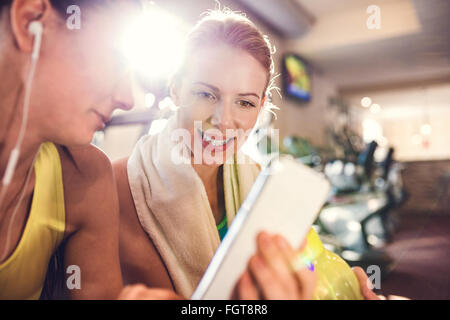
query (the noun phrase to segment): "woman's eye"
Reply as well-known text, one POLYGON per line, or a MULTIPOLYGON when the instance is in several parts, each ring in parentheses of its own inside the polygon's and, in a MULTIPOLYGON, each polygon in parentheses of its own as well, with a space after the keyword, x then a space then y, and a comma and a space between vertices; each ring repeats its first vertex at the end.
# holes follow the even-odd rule
POLYGON ((239 100, 238 103, 240 106, 247 108, 254 108, 255 106, 254 104, 248 101, 244 100, 239 100))
POLYGON ((215 96, 210 93, 206 92, 197 92, 196 95, 201 98, 206 99, 213 101, 216 99, 215 96))

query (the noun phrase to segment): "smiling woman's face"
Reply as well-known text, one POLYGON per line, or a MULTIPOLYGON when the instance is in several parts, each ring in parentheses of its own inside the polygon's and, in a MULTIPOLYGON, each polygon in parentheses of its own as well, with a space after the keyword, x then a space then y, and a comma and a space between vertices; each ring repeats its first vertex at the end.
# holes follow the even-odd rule
POLYGON ((247 139, 249 131, 254 127, 263 104, 264 94, 268 78, 268 73, 260 63, 251 55, 245 51, 226 45, 218 45, 199 48, 195 55, 190 57, 178 85, 172 86, 172 98, 176 105, 180 107, 181 127, 188 130, 191 138, 190 145, 191 150, 202 150, 204 164, 218 166, 234 155, 247 139), (215 159, 213 164, 204 161, 206 156, 211 156, 215 159))

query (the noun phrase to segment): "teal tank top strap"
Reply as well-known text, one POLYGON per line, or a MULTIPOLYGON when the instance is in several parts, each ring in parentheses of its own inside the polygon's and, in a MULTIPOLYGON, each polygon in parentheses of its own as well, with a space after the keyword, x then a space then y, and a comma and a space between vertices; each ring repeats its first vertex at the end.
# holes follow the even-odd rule
POLYGON ((228 223, 226 213, 222 221, 217 227, 219 234, 220 240, 222 241, 226 234, 228 230, 228 223))

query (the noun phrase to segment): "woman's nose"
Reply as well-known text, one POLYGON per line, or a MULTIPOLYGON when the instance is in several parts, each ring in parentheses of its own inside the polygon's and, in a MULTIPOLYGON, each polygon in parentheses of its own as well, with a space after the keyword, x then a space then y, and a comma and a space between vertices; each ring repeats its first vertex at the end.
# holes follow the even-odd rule
POLYGON ((113 95, 113 99, 114 107, 124 110, 130 110, 134 105, 134 99, 132 87, 132 79, 131 72, 127 72, 119 81, 116 87, 113 95))
POLYGON ((234 124, 235 122, 233 116, 232 107, 230 103, 221 103, 215 110, 215 111, 212 118, 212 124, 222 130, 230 129, 234 129, 234 124))

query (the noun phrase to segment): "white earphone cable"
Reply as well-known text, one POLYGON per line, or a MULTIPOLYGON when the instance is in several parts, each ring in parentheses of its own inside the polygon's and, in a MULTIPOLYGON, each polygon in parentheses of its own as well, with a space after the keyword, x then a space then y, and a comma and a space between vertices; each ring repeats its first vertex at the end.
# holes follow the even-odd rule
MULTIPOLYGON (((42 24, 37 21, 30 23, 29 29, 30 33, 34 35, 34 42, 33 51, 31 57, 31 62, 29 71, 25 86, 25 92, 23 109, 22 122, 18 137, 16 144, 11 153, 8 162, 2 181, 2 189, 0 193, 0 209, 6 196, 7 190, 11 182, 19 159, 21 146, 27 129, 29 108, 32 88, 36 67, 38 62, 42 36, 42 24)), ((22 199, 20 199, 11 218, 7 232, 7 244, 4 251, 7 251, 11 228, 18 208, 22 199)), ((35 159, 29 171, 26 183, 24 189, 25 189, 33 168, 35 159)), ((22 189, 22 197, 24 191, 22 189)))
POLYGON ((14 221, 21 203, 25 195, 27 185, 31 177, 33 170, 35 162, 39 153, 39 151, 38 151, 34 158, 30 168, 27 175, 22 191, 17 204, 15 207, 11 217, 10 220, 7 230, 7 235, 4 250, 3 248, 3 253, 0 257, 0 262, 3 262, 6 257, 7 257, 8 253, 8 249, 10 245, 11 239, 11 231, 13 224, 14 221))

